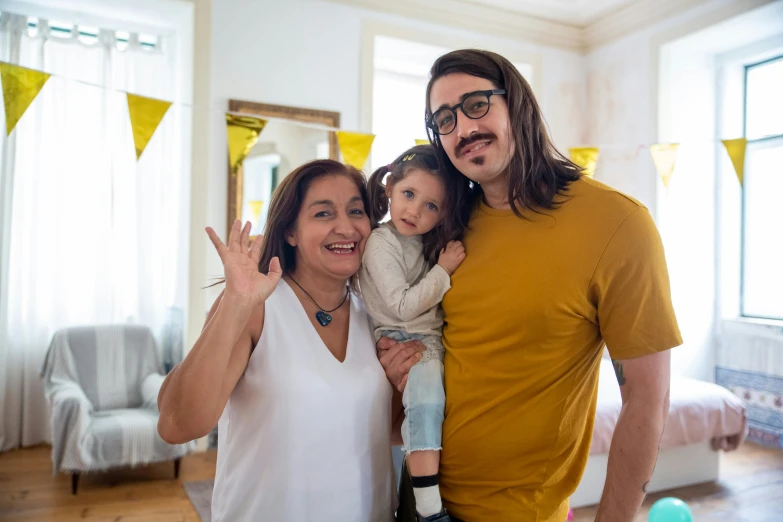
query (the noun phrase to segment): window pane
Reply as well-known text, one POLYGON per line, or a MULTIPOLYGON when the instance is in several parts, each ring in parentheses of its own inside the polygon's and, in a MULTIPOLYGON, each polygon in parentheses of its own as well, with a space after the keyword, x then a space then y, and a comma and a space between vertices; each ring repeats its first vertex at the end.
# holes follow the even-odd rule
POLYGON ((74 27, 72 23, 58 21, 54 20, 49 20, 49 29, 50 35, 55 37, 62 38, 66 39, 71 37, 74 27))
POLYGON ((371 161, 373 170, 392 161, 400 154, 415 144, 415 139, 425 139, 427 135, 425 125, 425 104, 427 76, 405 75, 383 71, 376 71, 373 88, 373 133, 377 135, 373 144, 371 161))
POLYGON ((98 40, 99 29, 94 26, 78 25, 78 40, 87 45, 91 45, 95 44, 98 40))
POLYGON ((783 139, 748 145, 744 181, 744 253, 743 276, 743 315, 783 319, 783 233, 783 206, 779 197, 783 192, 783 172, 780 168, 783 163, 783 139))
POLYGON ((384 36, 377 36, 375 40, 374 59, 372 130, 376 136, 372 150, 371 162, 373 170, 392 161, 400 154, 415 144, 414 140, 427 138, 425 123, 425 96, 429 70, 436 59, 450 49, 431 45, 384 36))
POLYGON ((750 140, 762 138, 766 136, 779 135, 783 134, 783 74, 783 58, 748 68, 747 73, 747 90, 746 137, 750 140))

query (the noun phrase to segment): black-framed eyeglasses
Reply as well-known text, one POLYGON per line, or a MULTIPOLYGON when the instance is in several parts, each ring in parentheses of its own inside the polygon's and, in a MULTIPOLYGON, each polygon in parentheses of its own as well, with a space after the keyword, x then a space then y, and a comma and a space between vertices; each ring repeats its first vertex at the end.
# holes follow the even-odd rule
POLYGON ((454 131, 457 121, 457 111, 458 107, 463 113, 467 117, 475 120, 484 117, 488 112, 490 108, 490 98, 494 95, 502 95, 507 93, 502 89, 492 89, 472 92, 465 95, 462 102, 451 107, 444 107, 436 111, 427 123, 427 126, 437 135, 447 135, 454 131))

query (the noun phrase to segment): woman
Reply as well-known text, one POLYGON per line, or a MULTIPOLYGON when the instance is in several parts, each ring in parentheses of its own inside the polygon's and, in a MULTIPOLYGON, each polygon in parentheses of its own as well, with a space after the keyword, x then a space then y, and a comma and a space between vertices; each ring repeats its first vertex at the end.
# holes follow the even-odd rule
POLYGON ((158 428, 162 438, 171 444, 203 437, 218 423, 219 443, 212 516, 214 521, 289 520, 391 521, 396 503, 391 453, 392 389, 377 358, 373 338, 361 300, 350 290, 370 232, 364 176, 356 170, 329 159, 305 164, 286 177, 275 192, 269 210, 265 241, 258 237, 248 249, 250 222, 240 231, 239 220, 233 224, 227 247, 209 227, 207 232, 223 262, 226 287, 213 306, 201 335, 184 361, 167 376, 159 395, 160 420, 158 428))

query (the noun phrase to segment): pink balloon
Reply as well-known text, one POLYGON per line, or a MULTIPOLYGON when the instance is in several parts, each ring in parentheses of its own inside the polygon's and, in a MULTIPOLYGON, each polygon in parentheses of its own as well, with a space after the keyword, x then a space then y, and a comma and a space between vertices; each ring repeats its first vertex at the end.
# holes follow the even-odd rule
POLYGON ((572 509, 569 509, 568 514, 567 520, 570 521, 574 519, 574 514, 572 509))

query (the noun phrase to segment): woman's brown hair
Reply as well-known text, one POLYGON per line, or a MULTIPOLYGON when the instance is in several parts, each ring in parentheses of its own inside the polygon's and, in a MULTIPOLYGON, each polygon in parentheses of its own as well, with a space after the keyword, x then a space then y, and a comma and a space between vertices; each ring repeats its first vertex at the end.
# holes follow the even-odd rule
POLYGON ((389 199, 386 193, 385 179, 388 174, 388 180, 392 185, 402 180, 411 170, 416 169, 422 170, 441 179, 444 184, 445 199, 443 203, 443 218, 432 230, 422 236, 424 258, 432 265, 436 264, 440 252, 450 240, 461 238, 462 230, 454 219, 452 210, 454 195, 450 189, 450 184, 449 180, 438 167, 438 159, 434 148, 430 145, 418 145, 406 151, 388 165, 379 168, 369 177, 367 193, 369 202, 367 207, 373 229, 377 227, 379 223, 386 215, 389 209, 389 199))
POLYGON ((310 186, 315 180, 328 176, 345 176, 355 183, 367 212, 368 204, 366 181, 362 173, 354 168, 333 160, 315 160, 300 166, 283 179, 273 193, 264 230, 264 238, 258 267, 260 272, 267 274, 272 258, 278 256, 283 274, 289 273, 295 268, 296 262, 295 248, 290 245, 286 239, 293 230, 300 210, 310 186))
MULTIPOLYGON (((430 95, 435 81, 449 74, 462 73, 490 80, 497 89, 504 89, 509 113, 510 126, 515 147, 509 166, 508 200, 514 213, 521 217, 521 211, 527 208, 536 211, 556 208, 555 196, 566 192, 570 184, 582 175, 582 169, 567 158, 554 147, 540 109, 529 84, 508 60, 493 52, 471 49, 450 52, 438 58, 432 66, 426 92, 426 122, 431 121, 430 95)), ((462 226, 466 226, 473 204, 482 193, 479 185, 472 182, 456 169, 448 157, 438 135, 428 126, 431 141, 435 147, 440 169, 448 175, 457 197, 456 201, 460 208, 457 214, 457 220, 462 226)))

